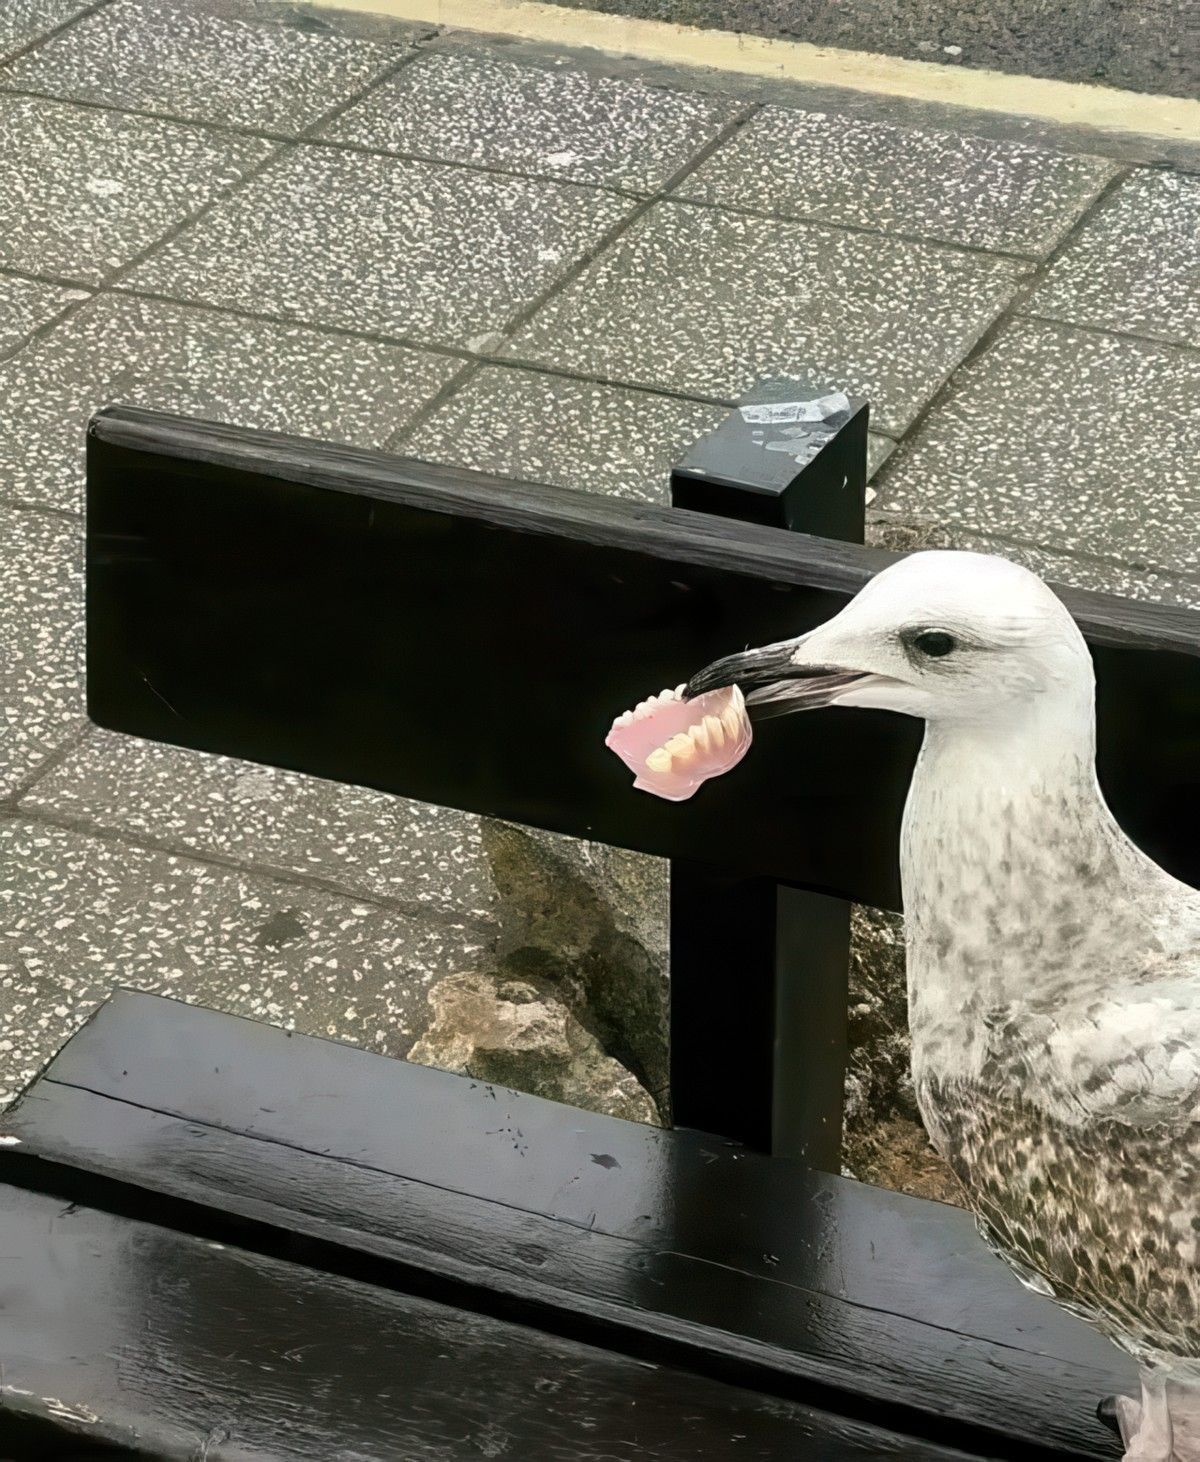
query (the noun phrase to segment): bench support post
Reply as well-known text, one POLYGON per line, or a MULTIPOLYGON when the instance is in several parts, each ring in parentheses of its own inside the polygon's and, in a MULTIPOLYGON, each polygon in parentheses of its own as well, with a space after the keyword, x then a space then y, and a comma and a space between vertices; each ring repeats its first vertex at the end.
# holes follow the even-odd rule
MULTIPOLYGON (((675 859, 670 871, 671 1098, 674 1123, 724 1135, 760 1150, 800 1158, 816 1169, 840 1172, 847 1038, 850 908, 848 901, 675 859)), ((672 505, 860 544, 864 538, 867 403, 778 380, 757 386, 714 434, 702 440, 672 474, 672 505)))

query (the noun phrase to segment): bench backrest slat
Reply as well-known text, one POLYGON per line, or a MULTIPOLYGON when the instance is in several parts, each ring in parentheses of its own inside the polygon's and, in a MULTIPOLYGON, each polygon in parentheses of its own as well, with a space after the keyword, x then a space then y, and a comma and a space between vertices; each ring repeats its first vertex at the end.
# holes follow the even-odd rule
MULTIPOLYGON (((629 774, 601 744, 614 714, 726 652, 798 633, 833 614, 891 555, 819 539, 270 434, 118 407, 92 421, 88 465, 88 709, 98 724, 160 741, 242 757, 672 857, 694 858, 883 906, 898 907, 897 834, 919 726, 892 716, 838 711, 765 723, 746 762, 690 802, 672 806, 631 790, 629 774)), ((1115 811, 1132 835, 1182 878, 1200 883, 1200 614, 1063 591, 1093 648, 1098 672, 1101 777, 1115 811)))

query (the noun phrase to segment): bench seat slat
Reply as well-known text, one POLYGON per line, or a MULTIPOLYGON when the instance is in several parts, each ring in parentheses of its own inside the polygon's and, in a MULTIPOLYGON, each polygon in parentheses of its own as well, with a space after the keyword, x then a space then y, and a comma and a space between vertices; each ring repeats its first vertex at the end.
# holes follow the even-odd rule
POLYGON ((1004 1452, 1007 1437, 1053 1456, 1112 1457, 1111 1440, 1091 1415, 1096 1399, 1132 1380, 1118 1352, 1020 1286, 982 1246, 963 1212, 823 1175, 690 1132, 665 1133, 153 996, 123 992, 70 1043, 2 1124, 20 1145, 0 1150, 0 1170, 71 1197, 267 1248, 311 1244, 310 1262, 497 1315, 792 1398, 801 1397, 937 1437, 1004 1452))

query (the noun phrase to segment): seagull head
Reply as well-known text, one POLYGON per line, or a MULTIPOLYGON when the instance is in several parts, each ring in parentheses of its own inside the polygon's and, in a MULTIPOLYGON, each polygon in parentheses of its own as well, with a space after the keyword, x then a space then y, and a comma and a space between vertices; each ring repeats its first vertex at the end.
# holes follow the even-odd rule
POLYGON ((938 723, 1000 727, 1016 719, 1044 719, 1035 713, 1052 707, 1074 717, 1091 707, 1093 684, 1092 664, 1084 639, 1064 605, 1036 575, 1001 557, 958 551, 928 551, 906 557, 874 577, 840 613, 808 634, 720 659, 693 676, 684 693, 689 700, 722 686, 738 685, 753 719, 826 706, 853 706, 891 710, 938 723))

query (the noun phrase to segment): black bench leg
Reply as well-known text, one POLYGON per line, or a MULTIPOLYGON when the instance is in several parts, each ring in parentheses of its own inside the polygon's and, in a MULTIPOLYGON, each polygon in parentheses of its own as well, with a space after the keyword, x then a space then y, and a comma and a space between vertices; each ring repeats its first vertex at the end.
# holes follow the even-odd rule
POLYGON ((757 1149, 799 1157, 821 1170, 837 1172, 840 1168, 846 1049, 850 909, 845 901, 677 861, 671 864, 671 1091, 674 1123, 735 1138, 757 1149))
MULTIPOLYGON (((675 860, 671 864, 671 1094, 673 1122, 735 1139, 761 1150, 802 1158, 816 1169, 840 1172, 847 1037, 850 907, 847 901, 675 860)), ((811 453, 780 451, 797 441, 795 421, 814 422, 814 414, 794 410, 798 398, 833 404, 836 398, 780 380, 759 386, 711 437, 703 439, 671 476, 674 506, 860 543, 864 535, 867 427, 866 403, 846 401, 846 409, 811 427, 811 453)))

